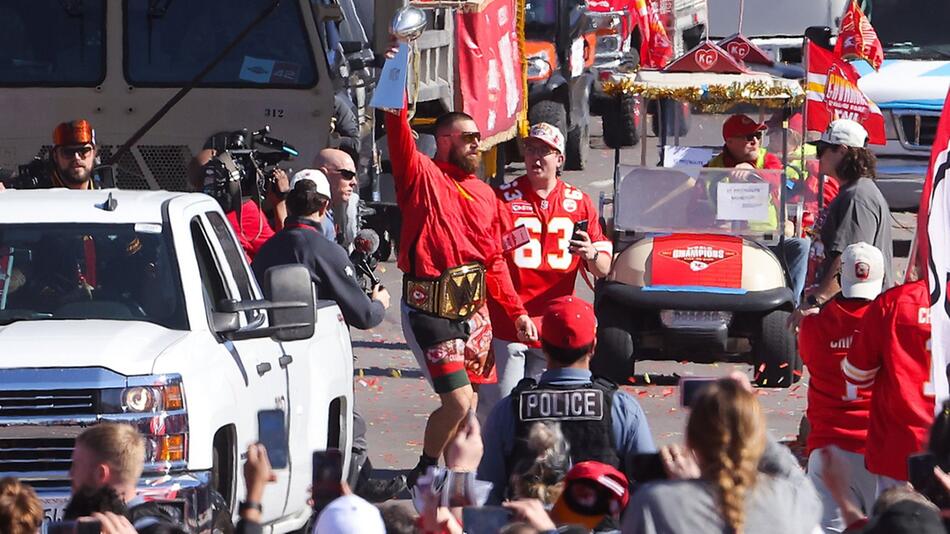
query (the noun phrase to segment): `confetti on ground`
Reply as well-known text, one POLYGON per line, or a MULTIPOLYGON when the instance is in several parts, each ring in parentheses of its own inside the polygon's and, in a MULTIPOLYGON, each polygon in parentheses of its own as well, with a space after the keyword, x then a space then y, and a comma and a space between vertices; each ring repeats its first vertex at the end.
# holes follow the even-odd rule
POLYGON ((390 373, 393 378, 401 378, 402 374, 400 370, 398 369, 391 369, 391 373, 390 373))
POLYGON ((783 369, 788 367, 789 365, 789 363, 787 362, 783 362, 783 363, 779 365, 779 368, 783 369))
POLYGON ((650 384, 651 382, 650 376, 649 373, 644 373, 644 379, 647 384, 650 384))
POLYGON ((364 369, 360 368, 358 371, 358 375, 360 379, 364 378, 365 374, 364 369))
POLYGON ((673 388, 665 388, 663 392, 663 396, 666 397, 673 395, 674 391, 673 392, 673 388))

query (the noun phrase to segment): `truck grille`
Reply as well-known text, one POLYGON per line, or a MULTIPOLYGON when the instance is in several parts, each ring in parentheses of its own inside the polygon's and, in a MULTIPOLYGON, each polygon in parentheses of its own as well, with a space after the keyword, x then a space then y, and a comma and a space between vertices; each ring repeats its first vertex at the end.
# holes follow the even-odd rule
POLYGON ((924 115, 918 114, 897 115, 897 122, 901 132, 901 139, 906 146, 913 148, 925 148, 929 149, 932 145, 936 136, 937 124, 939 120, 939 116, 924 115))
POLYGON ((47 390, 45 391, 0 391, 0 417, 72 416, 77 415, 96 415, 96 392, 92 390, 47 390))
POLYGON ((76 441, 72 438, 0 438, 0 468, 5 476, 16 476, 31 483, 46 478, 50 475, 57 475, 61 476, 69 472, 71 461, 71 455, 76 441))

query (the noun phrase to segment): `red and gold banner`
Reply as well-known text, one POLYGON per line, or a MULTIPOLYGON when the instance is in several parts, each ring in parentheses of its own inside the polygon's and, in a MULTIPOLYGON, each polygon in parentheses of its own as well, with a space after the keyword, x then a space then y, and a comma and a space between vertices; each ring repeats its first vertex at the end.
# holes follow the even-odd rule
POLYGON ((651 285, 688 286, 698 286, 722 288, 740 288, 742 279, 742 239, 734 236, 723 236, 704 234, 674 234, 672 235, 655 237, 653 243, 651 285))
POLYGON ((517 33, 515 4, 514 0, 492 0, 482 3, 479 11, 456 14, 455 20, 458 57, 459 94, 456 108, 472 116, 488 145, 509 139, 515 135, 519 116, 524 104, 522 70, 517 33))
POLYGON ((830 52, 808 41, 807 48, 806 100, 807 112, 807 130, 823 132, 831 121, 838 119, 850 119, 862 124, 869 134, 869 143, 882 145, 886 142, 884 117, 879 107, 863 93, 858 86, 859 75, 853 66, 830 52))
POLYGON ((846 59, 858 58, 867 61, 875 70, 879 69, 884 59, 883 46, 870 22, 856 2, 852 0, 847 11, 842 19, 834 52, 837 56, 846 59))
POLYGON ((654 0, 631 0, 629 7, 636 18, 636 24, 639 28, 641 37, 640 58, 640 67, 645 68, 660 69, 666 66, 673 55, 673 46, 661 21, 654 0))

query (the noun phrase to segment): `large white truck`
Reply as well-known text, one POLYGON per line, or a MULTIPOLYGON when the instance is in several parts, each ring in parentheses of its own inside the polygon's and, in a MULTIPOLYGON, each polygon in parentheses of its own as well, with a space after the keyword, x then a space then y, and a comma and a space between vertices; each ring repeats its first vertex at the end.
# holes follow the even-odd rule
POLYGON ((47 520, 59 519, 70 494, 70 459, 76 436, 89 426, 104 422, 125 422, 140 429, 147 441, 145 471, 139 485, 140 496, 181 503, 191 532, 229 532, 244 490, 242 451, 259 439, 258 412, 281 410, 287 430, 289 464, 263 494, 263 521, 275 534, 303 529, 310 518, 311 459, 313 451, 336 447, 345 453, 343 471, 348 473, 353 399, 351 342, 339 307, 332 301, 317 300, 305 266, 283 266, 270 269, 259 286, 218 203, 203 194, 118 190, 76 191, 71 190, 0 191, 0 477, 14 476, 34 486, 43 501, 47 520))

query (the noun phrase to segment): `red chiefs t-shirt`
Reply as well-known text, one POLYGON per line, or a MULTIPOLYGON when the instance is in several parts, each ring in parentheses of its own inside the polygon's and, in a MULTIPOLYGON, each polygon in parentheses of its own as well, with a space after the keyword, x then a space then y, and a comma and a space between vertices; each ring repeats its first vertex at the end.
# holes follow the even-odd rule
POLYGON ((836 445, 845 450, 864 455, 871 400, 871 390, 861 389, 848 382, 841 368, 841 363, 853 341, 853 336, 871 302, 866 300, 848 299, 839 296, 826 303, 818 314, 804 317, 801 322, 798 337, 800 355, 810 374, 806 414, 811 427, 807 442, 808 452, 830 445, 836 445))
POLYGON ((933 387, 930 381, 931 353, 930 348, 930 308, 927 281, 923 280, 895 287, 880 295, 868 309, 842 368, 849 381, 860 387, 871 387, 872 395, 870 421, 865 455, 867 468, 872 473, 900 480, 908 480, 906 461, 908 456, 922 450, 933 419, 935 401, 933 387))
MULTIPOLYGON (((495 190, 501 204, 503 235, 522 225, 528 230, 531 241, 505 254, 515 289, 538 328, 542 328, 541 319, 548 302, 562 296, 573 295, 577 273, 586 263, 579 257, 568 252, 576 221, 588 221, 587 231, 597 251, 612 255, 612 244, 604 234, 599 222, 598 213, 589 195, 560 179, 544 200, 538 196, 527 177, 521 177, 495 190)), ((516 341, 518 337, 514 326, 497 304, 489 300, 489 309, 495 337, 507 341, 516 341)))

